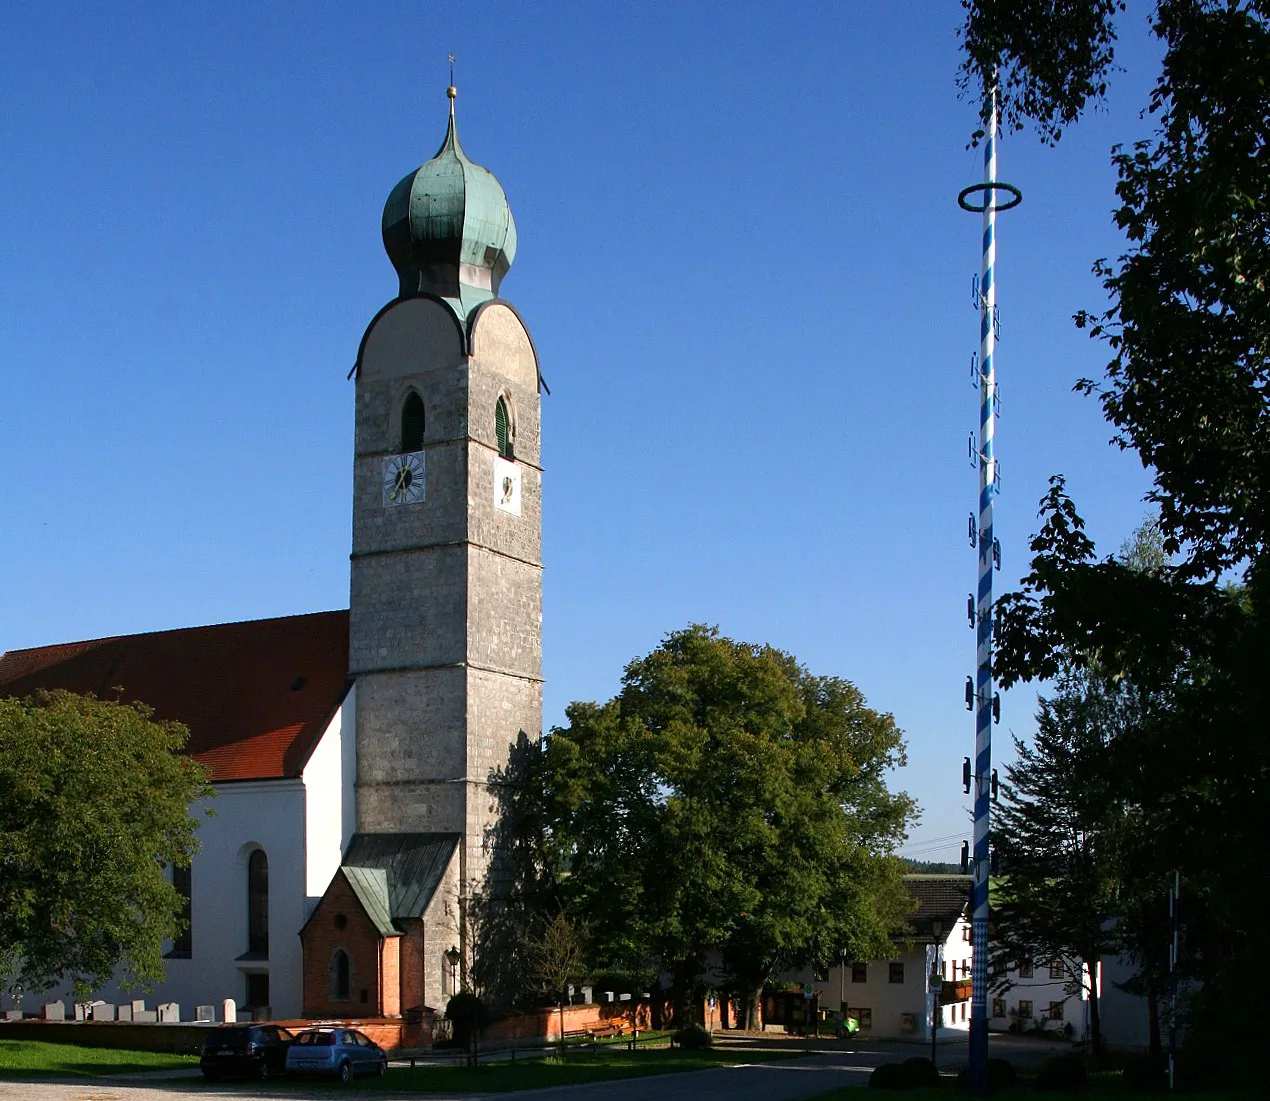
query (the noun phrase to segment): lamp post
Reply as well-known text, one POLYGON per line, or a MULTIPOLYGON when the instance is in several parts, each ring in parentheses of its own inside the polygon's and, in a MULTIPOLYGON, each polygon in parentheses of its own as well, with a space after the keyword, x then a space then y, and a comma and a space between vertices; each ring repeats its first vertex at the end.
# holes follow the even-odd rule
POLYGON ((450 970, 450 992, 451 996, 458 993, 458 985, 457 978, 458 966, 461 960, 461 955, 457 947, 453 946, 444 953, 444 959, 450 970))

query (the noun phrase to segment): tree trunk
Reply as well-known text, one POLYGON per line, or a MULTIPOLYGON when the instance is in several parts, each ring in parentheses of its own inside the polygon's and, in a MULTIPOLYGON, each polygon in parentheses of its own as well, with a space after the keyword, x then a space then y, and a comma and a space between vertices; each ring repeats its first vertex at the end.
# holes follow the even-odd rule
POLYGON ((1090 1034, 1091 1054, 1096 1065, 1102 1063, 1103 1048, 1100 1019, 1100 1002, 1098 988, 1098 962, 1095 957, 1092 961, 1087 959, 1085 964, 1089 979, 1090 1034))
POLYGON ((729 991, 720 993, 718 1001, 719 1009, 720 1025, 721 1029, 725 1031, 731 1029, 731 1003, 732 993, 729 991))
POLYGON ((559 1012, 560 1030, 560 1049, 562 1057, 566 1054, 565 1035, 564 1001, 561 1000, 558 1007, 559 1012))

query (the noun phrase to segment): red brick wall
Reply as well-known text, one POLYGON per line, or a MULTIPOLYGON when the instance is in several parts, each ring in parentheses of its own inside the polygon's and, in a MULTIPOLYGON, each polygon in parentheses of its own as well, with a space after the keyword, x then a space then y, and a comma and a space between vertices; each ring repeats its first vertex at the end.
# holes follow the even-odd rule
MULTIPOLYGON (((423 1006, 425 1002, 424 989, 423 924, 421 919, 410 919, 406 924, 405 934, 400 938, 400 1003, 402 1011, 423 1006)), ((444 1011, 444 1006, 434 1007, 444 1011)))
POLYGON ((301 935, 303 956, 303 1013, 307 1017, 362 1014, 374 1016, 400 1013, 397 937, 382 938, 342 873, 337 873, 301 935), (331 964, 336 948, 342 948, 350 958, 350 987, 348 1000, 335 1000, 331 994, 331 964), (381 944, 385 945, 383 964, 392 968, 392 976, 385 989, 394 992, 387 1000, 394 1008, 381 1007, 380 994, 384 977, 381 973, 381 944), (345 927, 336 928, 342 915, 345 927))
MULTIPOLYGON (((561 1030, 560 1010, 545 1008, 534 1012, 512 1015, 490 1025, 482 1034, 482 1042, 541 1039, 559 1040, 561 1030)), ((632 1026, 632 1007, 630 1003, 616 1003, 612 1005, 595 1004, 566 1006, 564 1010, 564 1031, 568 1032, 590 1028, 597 1028, 612 1023, 629 1030, 632 1026)), ((641 1029, 648 1029, 650 1025, 648 1005, 644 1004, 634 1008, 637 1026, 641 1029)))

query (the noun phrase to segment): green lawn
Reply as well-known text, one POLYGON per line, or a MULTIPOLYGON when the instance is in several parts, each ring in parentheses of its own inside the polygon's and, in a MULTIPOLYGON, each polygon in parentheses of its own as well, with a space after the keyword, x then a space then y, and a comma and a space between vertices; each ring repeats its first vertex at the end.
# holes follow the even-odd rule
POLYGON ((34 1074, 82 1076, 93 1077, 115 1074, 170 1069, 186 1069, 198 1066, 198 1056, 193 1056, 86 1047, 37 1041, 0 1039, 0 1078, 34 1074))

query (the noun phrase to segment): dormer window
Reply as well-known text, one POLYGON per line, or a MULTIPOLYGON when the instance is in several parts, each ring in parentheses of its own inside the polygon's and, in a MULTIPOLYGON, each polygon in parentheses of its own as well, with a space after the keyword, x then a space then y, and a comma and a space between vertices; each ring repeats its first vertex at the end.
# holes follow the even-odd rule
POLYGON ((406 454, 417 452, 423 449, 425 422, 424 404, 418 393, 411 391, 406 397, 402 406, 401 421, 400 452, 406 454))

